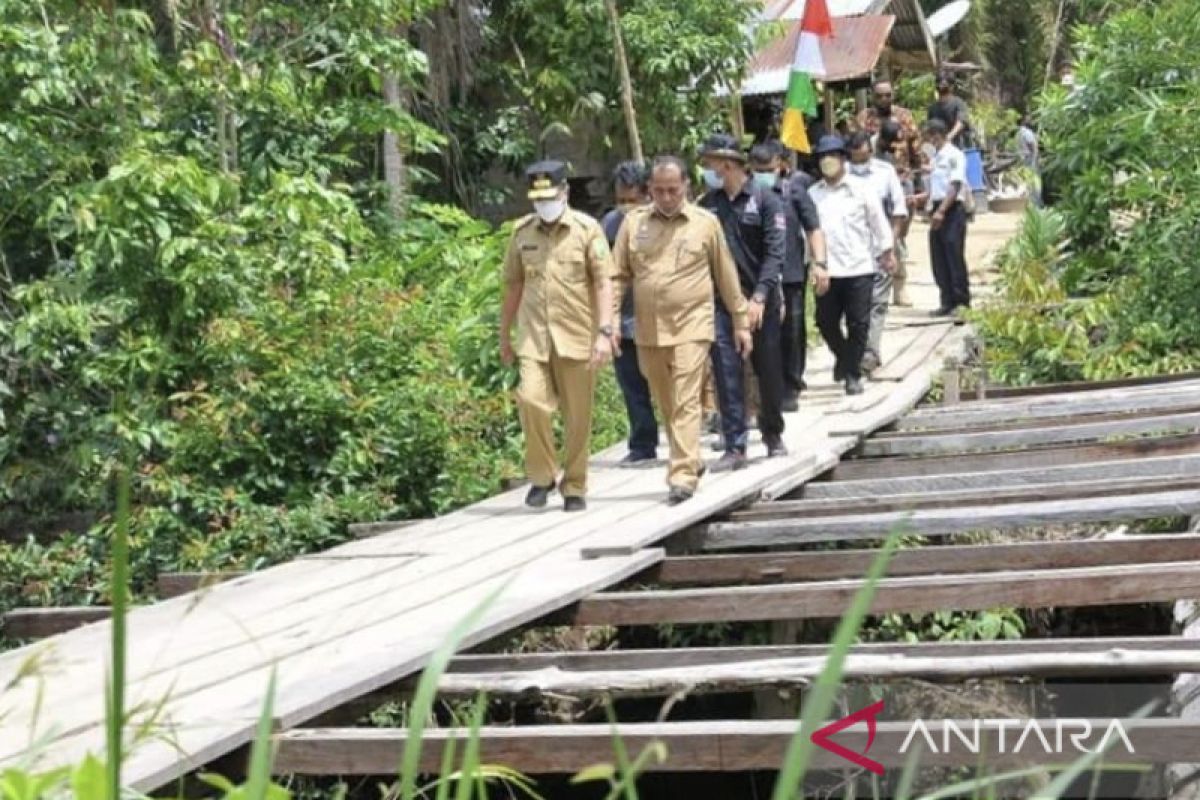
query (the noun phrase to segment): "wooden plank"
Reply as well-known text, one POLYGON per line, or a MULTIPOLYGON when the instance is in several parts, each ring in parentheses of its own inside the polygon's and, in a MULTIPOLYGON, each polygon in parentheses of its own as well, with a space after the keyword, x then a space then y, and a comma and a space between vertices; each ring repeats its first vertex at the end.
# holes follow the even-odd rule
MULTIPOLYGON (((734 720, 618 724, 615 730, 632 758, 656 742, 665 745, 666 760, 647 759, 648 772, 732 772, 779 769, 797 729, 795 720, 734 720)), ((275 774, 360 776, 394 774, 408 734, 405 729, 336 728, 295 730, 276 735, 275 774)), ((609 725, 487 727, 480 730, 481 758, 485 763, 499 763, 529 774, 574 774, 591 765, 612 761, 613 731, 609 725)), ((1082 754, 1073 748, 1044 748, 1039 744, 1014 752, 1012 721, 991 719, 946 721, 938 719, 924 723, 938 749, 921 754, 922 767, 976 767, 985 761, 989 767, 1074 763, 1082 754), (972 732, 978 723, 983 756, 955 737, 954 731, 972 732), (1000 746, 1001 732, 1007 721, 1008 747, 1000 746)), ((1168 717, 1121 721, 1133 753, 1119 740, 1109 752, 1111 762, 1144 764, 1169 763, 1192 760, 1200 749, 1200 723, 1168 717)), ((837 734, 837 742, 852 752, 869 752, 869 757, 889 769, 902 767, 910 755, 904 745, 911 735, 911 721, 882 721, 876 725, 869 743, 866 725, 853 726, 837 734)), ((447 740, 454 740, 460 753, 468 732, 460 729, 427 729, 423 735, 420 768, 423 773, 438 773, 447 740)), ((824 748, 813 748, 810 764, 816 770, 845 770, 849 762, 824 748)), ((1111 720, 1087 720, 1091 749, 1102 740, 1111 720)), ((1062 721, 1036 720, 1043 741, 1054 742, 1062 721)), ((1064 730, 1082 735, 1082 720, 1077 728, 1068 723, 1064 730)))
MULTIPOLYGON (((1173 562, 1157 564, 890 578, 879 581, 871 608, 871 614, 949 610, 982 610, 1004 605, 1021 608, 1074 607, 1136 603, 1165 602, 1196 596, 1200 589, 1200 564, 1193 562, 1173 562)), ((844 613, 863 583, 857 579, 780 585, 598 593, 580 602, 570 615, 576 625, 637 625, 667 623, 700 623, 837 617, 844 613)))
POLYGON ((954 472, 945 474, 859 480, 810 482, 803 487, 802 496, 804 500, 849 500, 880 497, 884 495, 915 495, 921 493, 951 492, 985 488, 1006 488, 1068 482, 1129 478, 1163 478, 1168 480, 1200 474, 1200 455, 1167 456, 1004 470, 988 472, 954 472))
MULTIPOLYGON (((652 669, 662 667, 708 665, 771 659, 825 657, 830 650, 827 644, 719 647, 692 647, 616 650, 544 652, 515 654, 460 654, 450 663, 448 671, 473 673, 522 671, 554 668, 567 671, 652 669)), ((1147 650, 1161 653, 1196 649, 1197 643, 1177 636, 1145 636, 1141 637, 1108 637, 996 640, 992 641, 860 642, 853 645, 851 654, 905 658, 949 658, 1038 654, 1100 654, 1116 650, 1147 650)))
MULTIPOLYGON (((893 576, 948 574, 994 571, 1071 568, 1195 560, 1200 561, 1200 535, 1175 534, 1171 535, 1138 535, 1118 538, 995 544, 929 546, 897 551, 889 562, 887 574, 893 576)), ((879 552, 868 549, 791 553, 748 554, 676 557, 666 559, 645 577, 664 587, 762 584, 863 577, 879 552)))
POLYGON ((851 480, 974 472, 1068 465, 1183 454, 1200 453, 1200 434, 1189 435, 1034 449, 1024 451, 911 457, 903 458, 844 460, 833 470, 832 477, 836 480, 851 480))
POLYGON ((1109 398, 1083 399, 1073 402, 1047 402, 1023 404, 1012 408, 978 408, 976 404, 935 412, 914 413, 896 423, 897 431, 962 431, 967 428, 996 428, 1000 426, 1033 426, 1039 420, 1116 415, 1146 414, 1157 411, 1192 411, 1200 404, 1200 387, 1186 391, 1167 391, 1152 393, 1140 393, 1109 398))
POLYGON ((1076 500, 1020 503, 995 506, 980 506, 798 519, 764 520, 741 522, 710 523, 701 529, 698 539, 703 549, 714 550, 884 538, 895 529, 928 537, 982 530, 995 531, 1052 525, 1125 521, 1163 517, 1186 516, 1200 512, 1200 490, 1185 490, 1150 494, 1120 495, 1076 500))
POLYGON ((349 534, 356 539, 362 539, 369 538, 383 534, 409 529, 428 520, 424 519, 414 519, 412 520, 387 521, 364 523, 352 523, 347 526, 349 534))
POLYGON ((106 620, 111 614, 109 607, 87 606, 70 606, 66 607, 43 608, 35 607, 14 609, 3 615, 3 630, 6 635, 14 639, 40 639, 69 631, 99 621, 106 620))
POLYGON ((863 443, 861 453, 863 457, 920 455, 936 455, 1041 446, 1096 440, 1119 436, 1139 436, 1193 433, 1200 430, 1200 413, 1148 416, 1099 422, 1084 422, 1035 428, 969 433, 951 433, 872 439, 863 443))
MULTIPOLYGON (((799 657, 699 665, 596 671, 568 671, 552 667, 528 671, 469 673, 456 672, 443 675, 437 690, 442 697, 470 698, 484 692, 490 698, 530 700, 547 696, 579 698, 618 697, 653 697, 754 691, 761 689, 797 689, 810 685, 828 665, 825 657, 799 657)), ((1200 643, 1194 649, 1165 652, 1153 650, 1113 650, 1097 653, 1043 653, 925 658, 850 654, 841 667, 841 680, 882 680, 915 679, 931 681, 954 681, 1020 677, 1113 678, 1139 676, 1159 676, 1200 671, 1200 643)))
POLYGON ((848 499, 782 501, 759 503, 729 515, 729 521, 739 522, 753 520, 840 515, 938 508, 946 509, 966 506, 1028 502, 1041 502, 1050 500, 1108 496, 1114 494, 1131 494, 1200 489, 1200 472, 1188 477, 1172 478, 1160 477, 1074 481, 1023 486, 974 489, 848 499))
POLYGON ((156 585, 157 594, 160 598, 167 599, 177 597, 197 590, 211 587, 224 582, 245 576, 248 572, 242 571, 228 571, 226 572, 176 572, 160 573, 157 578, 156 585))
POLYGON ((954 329, 952 324, 944 323, 926 327, 920 330, 912 342, 898 357, 894 358, 872 374, 872 381, 901 381, 915 370, 927 363, 939 344, 954 329))
POLYGON ((1018 398, 1070 392, 1098 391, 1116 388, 1156 386, 1200 379, 1200 372, 1185 372, 1172 375, 1159 375, 1144 377, 1115 379, 1096 381, 1066 382, 1022 386, 988 385, 987 390, 987 399, 1000 398, 1018 398))

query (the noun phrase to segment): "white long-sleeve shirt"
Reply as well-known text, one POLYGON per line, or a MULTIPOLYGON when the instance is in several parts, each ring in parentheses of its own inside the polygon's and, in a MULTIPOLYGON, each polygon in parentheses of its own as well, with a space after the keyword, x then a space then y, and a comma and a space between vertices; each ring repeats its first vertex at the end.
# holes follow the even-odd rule
POLYGON ((843 278, 874 274, 878 255, 893 248, 894 242, 891 226, 876 192, 866 181, 847 174, 837 185, 831 185, 825 180, 816 183, 808 191, 817 208, 826 242, 828 272, 831 278, 843 278))

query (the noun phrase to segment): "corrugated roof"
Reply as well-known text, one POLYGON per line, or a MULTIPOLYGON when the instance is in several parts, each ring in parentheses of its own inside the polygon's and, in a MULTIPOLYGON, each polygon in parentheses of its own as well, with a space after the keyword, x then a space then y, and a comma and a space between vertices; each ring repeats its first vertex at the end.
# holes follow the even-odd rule
POLYGON ((893 49, 911 52, 930 52, 931 61, 934 57, 932 50, 932 37, 928 35, 925 17, 918 0, 872 0, 868 12, 875 14, 889 13, 895 16, 897 20, 891 35, 890 45, 893 49))
MULTIPOLYGON (((836 17, 832 20, 834 37, 821 40, 821 49, 826 71, 823 80, 827 82, 844 81, 871 75, 887 43, 895 18, 890 15, 864 15, 851 17, 836 17)), ((787 34, 760 49, 749 65, 748 78, 741 88, 741 94, 748 95, 781 93, 786 90, 791 65, 795 54, 800 33, 800 24, 797 20, 789 29, 787 34)))
MULTIPOLYGON (((806 0, 766 0, 762 20, 802 20, 806 0)), ((826 0, 830 15, 835 18, 839 17, 859 15, 868 12, 873 4, 880 0, 826 0)))

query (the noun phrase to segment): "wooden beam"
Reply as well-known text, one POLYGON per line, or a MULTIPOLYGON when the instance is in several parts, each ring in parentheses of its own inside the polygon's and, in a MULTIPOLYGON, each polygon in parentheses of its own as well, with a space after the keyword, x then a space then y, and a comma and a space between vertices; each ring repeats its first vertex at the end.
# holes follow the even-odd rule
POLYGON ((861 513, 874 513, 935 508, 947 509, 965 506, 1047 501, 1061 499, 1104 497, 1114 494, 1132 494, 1195 489, 1200 489, 1200 473, 1187 478, 1139 477, 1090 481, 1075 481, 988 489, 984 488, 847 499, 780 501, 757 504, 729 515, 729 520, 733 522, 794 517, 804 518, 861 513))
MULTIPOLYGON (((652 697, 680 694, 707 694, 807 687, 827 668, 824 656, 731 662, 713 665, 669 666, 636 670, 566 671, 554 667, 529 671, 444 674, 437 689, 443 697, 472 697, 484 691, 488 697, 534 699, 544 697, 598 698, 603 696, 652 697)), ((956 681, 1019 677, 1107 678, 1200 672, 1200 642, 1192 651, 1118 650, 1081 654, 1055 652, 1026 654, 920 658, 849 654, 841 668, 841 680, 883 680, 914 679, 934 681, 956 681)))
POLYGON ((1172 455, 1200 453, 1200 435, 1190 435, 1136 439, 1109 443, 1076 445, 1011 452, 925 456, 902 458, 845 460, 833 470, 833 480, 851 480, 930 475, 938 475, 1068 465, 1172 455))
POLYGON ((1193 433, 1200 430, 1200 413, 1170 414, 1096 422, 1075 422, 1071 424, 1013 430, 919 435, 871 439, 861 444, 861 454, 865 457, 881 456, 936 455, 1041 446, 1103 439, 1120 436, 1142 436, 1193 433))
POLYGON ((1155 386, 1200 379, 1200 372, 1186 372, 1173 375, 1159 375, 1146 377, 1114 379, 1110 380, 1055 383, 1025 386, 988 385, 987 390, 987 399, 1025 397, 1072 392, 1096 391, 1117 388, 1155 386))
POLYGON ((91 623, 108 619, 111 615, 111 609, 107 607, 77 606, 52 608, 16 608, 3 615, 3 630, 6 636, 16 639, 38 639, 66 632, 91 623))
MULTIPOLYGON (((665 744, 666 760, 647 759, 647 772, 729 772, 779 769, 798 726, 794 720, 717 721, 618 724, 615 731, 633 758, 655 742, 665 744)), ((275 775, 394 775, 408 736, 407 729, 334 728, 293 730, 276 735, 275 775)), ((574 774, 593 764, 613 761, 613 729, 608 725, 546 725, 480 729, 481 761, 502 764, 529 774, 574 774)), ((939 751, 922 753, 921 766, 976 766, 985 760, 990 768, 1034 764, 1071 764, 1082 754, 1070 746, 1049 754, 1040 744, 1014 753, 1012 726, 1008 728, 1008 747, 998 746, 1002 720, 961 720, 951 724, 965 733, 978 724, 986 758, 960 742, 944 720, 930 720, 925 724, 939 751)), ((1170 718, 1121 721, 1134 752, 1117 740, 1110 761, 1144 764, 1189 761, 1200 751, 1200 723, 1170 718)), ((904 720, 878 722, 868 756, 888 768, 901 767, 909 756, 903 749, 913 724, 904 720)), ((428 729, 423 732, 419 769, 424 773, 439 773, 446 741, 454 740, 460 753, 469 733, 462 729, 428 729)), ((855 753, 866 752, 868 745, 866 725, 857 725, 837 734, 837 742, 855 753)), ((844 770, 849 762, 829 751, 814 747, 810 764, 817 770, 844 770)), ((1055 742, 1059 723, 1053 719, 1036 721, 1045 741, 1055 742)), ((1100 742, 1111 720, 1089 720, 1093 748, 1100 742)), ((1066 731, 1082 735, 1082 728, 1067 725, 1066 731)))
POLYGON ((347 526, 348 531, 354 539, 365 539, 401 530, 429 520, 423 519, 414 519, 412 520, 388 521, 364 523, 352 523, 347 526))
POLYGON ((993 404, 985 406, 979 403, 930 411, 915 412, 896 422, 895 428, 901 432, 924 431, 955 431, 962 432, 971 427, 995 429, 1002 426, 1029 427, 1038 425, 1040 420, 1086 417, 1088 421, 1096 421, 1103 415, 1112 415, 1113 419, 1136 414, 1170 411, 1194 411, 1200 404, 1200 387, 1186 391, 1172 390, 1130 393, 1112 396, 1084 397, 1067 403, 1056 397, 1014 405, 993 404))
MULTIPOLYGON (((670 667, 723 664, 756 660, 825 657, 830 649, 824 644, 790 645, 674 648, 459 655, 450 663, 448 671, 474 673, 523 671, 553 668, 570 671, 609 670, 637 670, 670 667)), ((1176 636, 1059 638, 1016 640, 928 642, 860 642, 853 645, 852 654, 906 658, 954 658, 991 655, 1006 656, 1043 653, 1099 654, 1116 650, 1147 650, 1162 652, 1194 650, 1198 643, 1176 636)))
MULTIPOLYGON (((1016 570, 1074 568, 1200 560, 1200 535, 1177 534, 1173 535, 1138 535, 1119 538, 998 544, 929 546, 898 551, 889 562, 887 574, 893 576, 948 574, 1016 570)), ((794 553, 718 555, 667 558, 645 576, 662 587, 744 585, 854 578, 859 578, 866 574, 878 551, 868 549, 794 553)))
POLYGON ((771 519, 742 522, 711 523, 700 529, 697 538, 703 550, 719 550, 884 538, 896 529, 919 535, 936 536, 982 530, 1005 530, 1052 525, 1128 521, 1161 517, 1189 516, 1200 512, 1200 489, 1148 494, 1114 495, 1087 499, 971 506, 956 508, 809 518, 771 519))
POLYGON ((227 571, 223 572, 178 572, 160 573, 156 582, 157 595, 162 599, 167 599, 180 596, 197 590, 210 587, 249 574, 244 571, 227 571))
POLYGON ((841 500, 870 499, 887 495, 915 495, 921 493, 941 493, 986 488, 1002 488, 1094 480, 1157 477, 1169 480, 1200 474, 1200 455, 1168 456, 1004 470, 988 472, 956 472, 942 475, 916 476, 845 481, 824 481, 810 482, 803 487, 802 496, 805 500, 841 500))
MULTIPOLYGON (((1192 561, 1125 566, 888 578, 878 583, 871 607, 871 614, 949 610, 981 610, 1002 606, 1025 608, 1066 607, 1164 602, 1200 595, 1200 565, 1192 561)), ((598 593, 580 602, 571 610, 570 619, 576 625, 639 625, 665 623, 698 623, 839 617, 844 613, 863 584, 858 579, 777 585, 598 593)))

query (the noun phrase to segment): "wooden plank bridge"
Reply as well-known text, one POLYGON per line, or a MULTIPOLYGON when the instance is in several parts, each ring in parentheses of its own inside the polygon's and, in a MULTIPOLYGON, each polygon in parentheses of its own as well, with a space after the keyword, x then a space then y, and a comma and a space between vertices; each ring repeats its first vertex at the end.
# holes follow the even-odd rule
MULTIPOLYGON (((334 549, 137 608, 130 615, 128 703, 132 706, 126 775, 133 788, 151 791, 245 745, 251 739, 271 670, 277 671, 278 771, 305 774, 377 774, 394 770, 405 732, 305 725, 400 691, 462 617, 498 588, 501 594, 465 641, 472 647, 529 624, 620 625, 838 617, 856 590, 874 552, 860 543, 879 539, 900 524, 939 543, 899 552, 876 594, 872 613, 947 609, 1077 607, 1200 598, 1200 535, 1183 531, 1046 541, 1037 533, 1046 526, 1200 516, 1200 378, 1066 388, 916 409, 947 358, 961 355, 968 329, 901 316, 890 323, 888 372, 861 397, 846 399, 828 379, 830 364, 817 359, 805 408, 787 419, 790 458, 756 461, 745 471, 706 478, 693 502, 668 508, 660 469, 616 469, 621 447, 595 458, 589 510, 581 516, 525 509, 518 489, 439 518, 386 529, 334 549), (1014 534, 1005 542, 943 543, 946 537, 982 528, 1014 534)), ((498 696, 649 696, 803 685, 821 669, 826 648, 807 644, 752 647, 460 656, 441 687, 447 697, 485 691, 498 696)), ((104 687, 110 626, 92 610, 90 623, 0 655, 0 767, 21 763, 50 768, 103 750, 104 687)), ((1150 636, 1130 638, 861 645, 846 665, 851 678, 955 680, 970 676, 1158 676, 1200 672, 1200 646, 1185 637, 1150 636)), ((785 719, 627 724, 630 747, 657 738, 669 744, 670 758, 655 769, 767 769, 777 765, 795 724, 785 719)), ((572 725, 484 729, 483 757, 532 772, 569 772, 607 758, 608 726, 572 725)), ((1173 762, 1200 751, 1200 725, 1184 719, 1152 719, 1134 730, 1144 761, 1173 762)), ((28 611, 13 618, 31 636, 56 630, 28 611)), ((424 757, 435 771, 449 731, 437 731, 424 757)), ((204 576, 176 576, 163 583, 172 594, 205 581, 204 576)))

